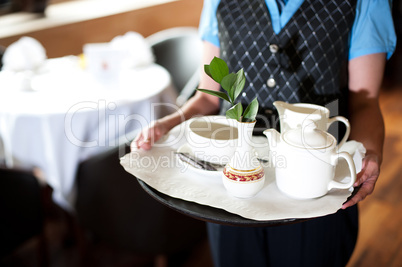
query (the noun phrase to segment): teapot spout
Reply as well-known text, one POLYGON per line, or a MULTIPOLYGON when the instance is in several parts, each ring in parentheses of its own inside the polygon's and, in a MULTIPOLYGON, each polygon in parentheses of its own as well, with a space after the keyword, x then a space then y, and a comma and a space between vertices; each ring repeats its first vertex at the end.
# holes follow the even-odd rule
POLYGON ((275 150, 275 149, 280 141, 280 133, 275 129, 272 128, 264 130, 263 134, 267 137, 268 141, 268 143, 270 150, 275 150))

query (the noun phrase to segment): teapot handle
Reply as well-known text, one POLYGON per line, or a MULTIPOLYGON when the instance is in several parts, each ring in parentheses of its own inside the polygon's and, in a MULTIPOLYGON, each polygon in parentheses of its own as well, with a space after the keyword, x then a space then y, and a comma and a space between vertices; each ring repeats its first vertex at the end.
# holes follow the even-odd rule
POLYGON ((347 162, 350 171, 351 177, 350 181, 347 183, 343 183, 332 180, 328 185, 328 190, 332 189, 333 188, 344 189, 348 189, 353 186, 356 180, 356 170, 354 162, 350 154, 346 152, 339 152, 331 156, 332 162, 336 162, 337 163, 339 159, 339 157, 343 157, 347 162))
POLYGON ((347 140, 350 134, 350 125, 349 120, 342 116, 337 116, 330 118, 328 121, 328 125, 327 130, 331 124, 336 121, 338 121, 344 123, 346 127, 346 131, 343 138, 342 139, 339 143, 337 147, 338 150, 347 140))

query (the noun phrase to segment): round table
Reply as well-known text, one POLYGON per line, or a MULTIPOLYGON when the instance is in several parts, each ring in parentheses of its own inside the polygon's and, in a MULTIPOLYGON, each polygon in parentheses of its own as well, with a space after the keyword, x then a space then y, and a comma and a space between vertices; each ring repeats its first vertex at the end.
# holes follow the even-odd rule
POLYGON ((54 190, 53 196, 56 203, 67 209, 73 209, 75 198, 75 175, 79 162, 93 155, 131 141, 135 132, 148 124, 153 120, 170 112, 177 95, 171 84, 170 76, 166 69, 155 64, 140 68, 123 70, 116 87, 105 87, 90 74, 78 67, 72 56, 55 60, 48 60, 48 66, 39 73, 25 73, 0 72, 0 144, 0 158, 2 153, 8 168, 40 168, 47 182, 54 190))

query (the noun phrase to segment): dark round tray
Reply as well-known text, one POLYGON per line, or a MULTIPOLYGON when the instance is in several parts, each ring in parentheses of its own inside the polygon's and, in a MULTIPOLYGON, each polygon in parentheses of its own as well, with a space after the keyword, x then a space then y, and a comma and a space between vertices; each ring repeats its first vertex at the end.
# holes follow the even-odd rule
POLYGON ((311 219, 289 219, 265 221, 259 221, 245 218, 235 214, 226 211, 222 209, 212 207, 172 197, 162 193, 149 186, 144 182, 139 179, 137 179, 141 187, 152 197, 159 202, 174 210, 191 217, 197 219, 208 222, 227 225, 234 226, 256 227, 269 226, 273 226, 289 224, 302 222, 311 219))

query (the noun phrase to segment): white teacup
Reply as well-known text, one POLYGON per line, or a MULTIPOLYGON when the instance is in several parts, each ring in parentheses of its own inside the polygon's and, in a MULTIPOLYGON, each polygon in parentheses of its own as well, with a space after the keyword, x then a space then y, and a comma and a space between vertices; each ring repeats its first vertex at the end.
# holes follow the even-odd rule
POLYGON ((188 144, 192 150, 195 157, 213 163, 225 164, 230 161, 230 160, 233 155, 237 145, 237 140, 238 130, 235 126, 235 121, 222 116, 205 116, 201 117, 195 118, 189 122, 186 134, 188 144))

